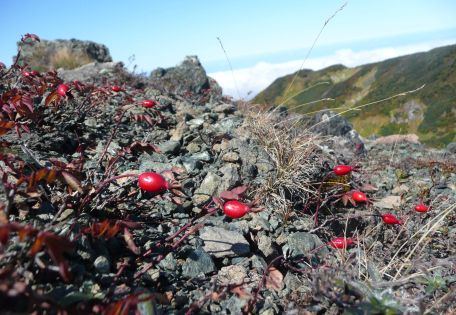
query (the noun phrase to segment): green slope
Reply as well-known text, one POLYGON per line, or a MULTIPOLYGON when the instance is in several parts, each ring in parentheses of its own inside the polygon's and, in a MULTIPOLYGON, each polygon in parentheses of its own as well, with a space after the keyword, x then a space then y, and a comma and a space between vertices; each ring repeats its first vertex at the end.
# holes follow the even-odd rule
POLYGON ((285 104, 292 111, 307 113, 327 108, 331 108, 339 112, 374 101, 386 98, 402 92, 415 89, 426 84, 423 89, 413 94, 365 107, 360 110, 348 111, 344 116, 348 118, 362 136, 416 133, 422 142, 435 147, 441 147, 456 140, 456 45, 433 49, 428 52, 409 55, 352 68, 336 65, 317 71, 305 70, 299 71, 291 88, 289 86, 295 74, 288 75, 277 79, 267 88, 254 98, 253 103, 265 103, 276 106, 287 100, 285 104), (323 98, 332 98, 336 101, 323 101, 315 104, 301 105, 323 98))

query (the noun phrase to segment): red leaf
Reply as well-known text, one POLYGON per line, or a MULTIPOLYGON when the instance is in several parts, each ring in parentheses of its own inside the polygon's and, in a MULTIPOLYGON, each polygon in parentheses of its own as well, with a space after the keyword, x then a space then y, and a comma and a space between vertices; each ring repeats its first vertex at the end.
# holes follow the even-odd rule
POLYGON ((238 195, 242 195, 248 188, 248 186, 246 185, 241 185, 243 186, 239 186, 232 189, 231 192, 238 195))
POLYGON ((184 200, 181 199, 181 198, 174 196, 170 198, 172 199, 172 201, 177 205, 182 205, 184 204, 184 200))
MULTIPOLYGON (((55 180, 57 173, 55 170, 44 168, 32 173, 28 178, 28 185, 27 190, 31 190, 35 189, 36 186, 39 181, 44 180, 48 183, 52 183, 55 180)), ((22 183, 21 179, 19 179, 17 185, 18 186, 22 183)))
POLYGON ((14 121, 0 121, 0 136, 6 133, 13 127, 14 127, 15 123, 14 121))
POLYGON ((27 107, 31 114, 32 112, 33 114, 33 101, 31 96, 27 94, 26 95, 22 95, 21 103, 27 107))
POLYGON ((186 172, 185 168, 177 166, 173 166, 171 170, 174 173, 178 174, 182 174, 186 172))
POLYGON ((2 225, 1 227, 0 225, 0 242, 3 246, 4 245, 8 242, 9 238, 9 234, 10 232, 9 228, 6 227, 2 225))
POLYGON ((30 252, 32 256, 36 254, 41 248, 45 244, 49 255, 54 263, 59 266, 59 272, 62 277, 66 282, 70 281, 71 275, 68 268, 68 265, 64 257, 64 252, 70 252, 73 250, 74 244, 67 239, 56 235, 54 233, 45 231, 47 232, 40 232, 37 237, 35 241, 30 252))
POLYGON ((140 228, 143 225, 139 222, 135 222, 122 220, 117 220, 117 223, 122 226, 125 227, 132 229, 140 228))
POLYGON ((344 206, 347 206, 348 202, 351 197, 350 195, 346 194, 344 194, 341 199, 344 206))
POLYGON ((20 127, 25 131, 30 134, 31 132, 28 126, 24 124, 21 124, 20 127))
POLYGON ((155 152, 160 153, 160 151, 158 147, 152 144, 142 142, 138 141, 136 141, 134 142, 124 149, 124 151, 128 153, 137 152, 155 152))
POLYGON ((41 238, 37 238, 33 244, 30 250, 30 253, 28 253, 32 256, 36 255, 41 249, 43 245, 43 239, 41 238))
POLYGON ((111 304, 108 307, 103 313, 103 315, 128 315, 130 307, 134 304, 135 300, 134 302, 130 296, 129 297, 111 304))
POLYGON ((239 195, 230 191, 224 191, 220 194, 220 198, 222 198, 228 200, 237 200, 239 199, 239 195))
POLYGON ((174 173, 170 170, 166 170, 160 173, 160 175, 161 175, 169 182, 175 181, 174 173))
POLYGON ((83 191, 80 181, 75 177, 71 174, 65 171, 62 171, 61 174, 65 181, 72 189, 82 193, 83 191))
POLYGON ((223 204, 224 204, 222 200, 220 198, 216 197, 212 197, 212 201, 218 206, 221 208, 223 208, 223 204))
POLYGON ((360 189, 361 191, 366 192, 375 192, 379 189, 378 188, 370 184, 366 183, 364 184, 360 187, 360 189))
POLYGON ((280 291, 283 287, 283 276, 281 272, 274 267, 269 267, 268 272, 266 279, 266 286, 268 289, 272 289, 276 291, 280 291))
POLYGON ((233 288, 230 291, 235 294, 240 298, 243 299, 248 300, 253 296, 248 292, 241 286, 238 286, 233 288))
POLYGON ((171 189, 171 192, 177 196, 184 198, 188 197, 181 191, 177 189, 171 189))
POLYGON ((45 100, 45 105, 48 106, 53 103, 56 104, 61 97, 56 90, 47 95, 46 99, 45 100))
POLYGON ((356 207, 357 205, 355 201, 355 199, 354 201, 352 197, 348 197, 350 198, 348 199, 353 206, 356 207))

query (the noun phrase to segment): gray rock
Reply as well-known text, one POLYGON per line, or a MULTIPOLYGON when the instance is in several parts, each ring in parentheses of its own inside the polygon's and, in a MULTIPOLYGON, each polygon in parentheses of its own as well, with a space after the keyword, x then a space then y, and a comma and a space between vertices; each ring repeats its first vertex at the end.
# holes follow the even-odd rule
POLYGON ((162 259, 158 265, 158 266, 164 269, 170 270, 172 271, 176 270, 177 264, 177 263, 174 257, 173 253, 168 253, 163 260, 162 259))
POLYGON ((239 154, 238 154, 235 152, 227 152, 222 156, 222 160, 226 162, 235 162, 239 161, 239 154))
POLYGON ((271 227, 269 220, 268 222, 267 213, 265 212, 261 212, 252 216, 252 220, 249 221, 249 225, 252 230, 260 231, 261 230, 270 231, 271 227))
POLYGON ((401 197, 399 196, 389 195, 391 196, 387 196, 373 203, 374 206, 383 209, 394 209, 400 207, 401 203, 401 197))
POLYGON ((222 267, 219 272, 217 276, 217 281, 220 285, 224 286, 233 285, 241 285, 247 277, 247 273, 246 269, 242 266, 238 265, 234 265, 230 266, 222 267))
POLYGON ((218 187, 220 186, 221 182, 221 177, 212 172, 208 172, 208 173, 202 182, 200 186, 195 192, 193 198, 194 203, 199 204, 209 199, 211 197, 210 196, 214 195, 218 187))
POLYGON ((231 163, 227 163, 218 170, 223 174, 222 180, 221 178, 221 183, 216 192, 218 194, 235 186, 240 182, 239 170, 239 166, 236 164, 231 163))
POLYGON ((186 124, 193 127, 199 127, 203 125, 205 121, 204 118, 200 117, 196 118, 189 120, 186 124))
POLYGON ((264 234, 260 234, 257 241, 258 249, 262 252, 265 257, 267 257, 274 253, 274 249, 272 245, 272 241, 271 238, 264 234))
POLYGON ((170 132, 171 137, 170 140, 177 141, 181 141, 183 138, 184 134, 188 129, 187 124, 186 126, 185 122, 182 121, 176 125, 175 129, 172 129, 170 132))
POLYGON ((238 116, 230 116, 220 120, 219 122, 213 125, 213 126, 217 132, 222 133, 231 133, 243 123, 243 118, 238 116))
POLYGON ((232 104, 220 104, 222 105, 218 105, 213 108, 213 111, 217 113, 226 113, 224 114, 233 113, 235 110, 235 106, 232 104))
POLYGON ((169 162, 165 155, 155 153, 151 154, 143 153, 139 158, 140 163, 139 170, 141 172, 149 171, 160 172, 171 169, 173 165, 169 162))
POLYGON ((270 307, 266 307, 268 308, 264 308, 260 310, 259 315, 273 315, 277 314, 277 313, 274 308, 270 307))
POLYGON ((452 142, 450 143, 446 146, 446 150, 451 153, 454 154, 456 154, 456 142, 452 142))
POLYGON ((196 277, 202 274, 208 274, 215 271, 216 267, 210 255, 203 250, 200 246, 199 248, 190 253, 182 267, 182 273, 184 277, 191 278, 196 277))
POLYGON ((295 274, 291 272, 287 272, 287 273, 284 278, 283 282, 285 286, 285 288, 291 292, 311 292, 311 282, 310 284, 308 280, 306 282, 306 277, 300 277, 295 274))
POLYGON ((148 269, 144 276, 147 280, 152 281, 157 281, 159 279, 160 275, 160 271, 159 269, 151 268, 153 269, 148 269))
POLYGON ((242 310, 248 302, 246 299, 241 299, 236 296, 237 295, 233 295, 229 298, 221 301, 220 304, 223 308, 230 312, 227 313, 230 314, 243 314, 242 310))
POLYGON ((260 273, 262 273, 267 266, 267 264, 265 260, 260 256, 256 255, 252 255, 251 261, 252 263, 252 267, 256 269, 260 273))
POLYGON ((200 237, 204 242, 204 250, 211 255, 218 258, 223 257, 231 257, 242 256, 246 255, 250 253, 250 248, 249 244, 242 234, 234 231, 228 231, 222 228, 216 227, 206 227, 201 230, 200 237))
POLYGON ((176 211, 177 207, 177 205, 176 204, 166 200, 161 200, 156 202, 157 207, 159 207, 161 215, 167 216, 176 211))
POLYGON ((98 124, 97 120, 93 117, 89 117, 84 120, 84 125, 86 125, 88 127, 94 128, 98 126, 98 124))
POLYGON ((110 264, 108 259, 104 256, 98 256, 95 260, 93 264, 96 270, 101 273, 104 274, 106 274, 110 272, 110 264))
POLYGON ((190 173, 196 170, 198 170, 202 168, 202 163, 199 161, 191 157, 186 157, 181 160, 182 165, 185 167, 186 171, 190 173))
POLYGON ((297 219, 293 221, 293 225, 297 231, 308 231, 314 228, 315 223, 313 219, 309 217, 304 217, 302 218, 297 218, 297 219))
POLYGON ((192 155, 192 158, 198 161, 202 161, 209 162, 211 160, 211 156, 210 155, 207 151, 202 151, 204 152, 197 153, 192 155))
POLYGON ((216 304, 210 304, 209 307, 211 313, 213 314, 220 313, 222 309, 220 305, 216 304))
POLYGON ((200 144, 199 144, 195 142, 191 142, 186 146, 186 150, 190 153, 196 153, 200 151, 201 149, 201 148, 200 144))
POLYGON ((169 154, 177 153, 179 150, 181 145, 179 141, 176 141, 170 140, 168 141, 167 141, 158 145, 159 148, 162 153, 169 154))
POLYGON ((323 255, 323 256, 329 253, 329 250, 324 246, 324 244, 317 235, 312 234, 305 232, 295 232, 297 233, 289 234, 287 242, 282 248, 283 253, 289 255, 293 256, 304 255, 310 254, 311 251, 318 247, 322 246, 316 253, 323 255))
POLYGON ((231 144, 232 148, 236 150, 239 154, 241 161, 241 166, 240 173, 241 177, 248 181, 252 181, 256 179, 267 177, 269 175, 271 175, 275 167, 273 162, 270 158, 268 154, 262 149, 250 140, 241 140, 236 138, 236 139, 231 140, 231 144))

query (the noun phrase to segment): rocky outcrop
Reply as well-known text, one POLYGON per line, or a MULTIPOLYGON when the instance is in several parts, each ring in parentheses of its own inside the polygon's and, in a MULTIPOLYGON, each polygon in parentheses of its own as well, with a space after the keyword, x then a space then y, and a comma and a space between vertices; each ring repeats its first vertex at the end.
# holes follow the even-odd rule
POLYGON ((19 42, 18 45, 22 46, 22 53, 23 62, 27 63, 33 68, 43 71, 61 68, 67 69, 71 69, 93 62, 112 62, 112 58, 108 49, 105 45, 90 41, 84 41, 75 39, 65 40, 58 39, 54 41, 46 40, 29 45, 19 42))
POLYGON ((215 94, 220 95, 222 94, 222 90, 215 80, 207 76, 206 73, 197 56, 187 56, 181 64, 175 67, 165 69, 163 68, 159 68, 153 71, 150 76, 150 81, 151 85, 158 89, 169 93, 188 96, 194 94, 201 94, 209 92, 215 94))

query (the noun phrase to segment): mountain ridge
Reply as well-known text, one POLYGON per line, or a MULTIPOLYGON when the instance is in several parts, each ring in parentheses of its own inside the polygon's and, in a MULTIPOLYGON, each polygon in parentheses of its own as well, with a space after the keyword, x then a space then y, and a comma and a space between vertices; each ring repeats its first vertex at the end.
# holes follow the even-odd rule
POLYGON ((351 68, 340 64, 333 65, 317 71, 306 69, 278 78, 268 87, 257 95, 251 102, 256 103, 265 103, 271 105, 278 105, 285 101, 284 105, 294 112, 307 113, 329 108, 340 113, 348 110, 344 115, 364 137, 412 133, 417 134, 422 142, 431 146, 441 147, 456 140, 456 132, 454 124, 456 120, 456 44, 432 49, 431 51, 411 54, 351 68), (365 107, 360 111, 350 110, 358 106, 390 97, 403 92, 417 89, 423 85, 426 86, 415 93, 365 107), (335 101, 324 101, 305 105, 304 104, 331 97, 335 101), (288 88, 295 75, 294 84, 288 88))

